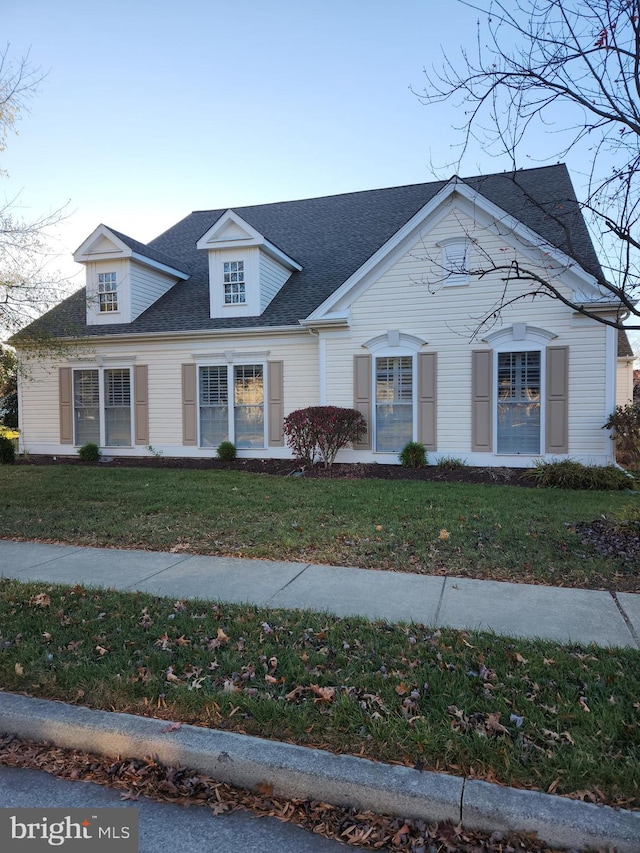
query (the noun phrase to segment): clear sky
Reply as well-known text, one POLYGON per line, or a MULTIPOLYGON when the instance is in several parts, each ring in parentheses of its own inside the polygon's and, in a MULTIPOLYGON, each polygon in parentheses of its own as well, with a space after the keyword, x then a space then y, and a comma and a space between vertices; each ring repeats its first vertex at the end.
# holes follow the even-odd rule
MULTIPOLYGON (((31 62, 47 74, 0 160, 9 177, 0 179, 0 195, 12 199, 17 193, 22 214, 34 217, 67 204, 68 217, 55 234, 56 265, 80 287, 84 271, 70 260, 71 253, 101 221, 145 243, 193 210, 221 208, 421 182, 452 175, 459 137, 453 130, 461 115, 450 106, 423 106, 411 91, 424 88, 423 68, 441 64, 443 53, 453 59, 475 43, 477 13, 453 0, 112 0, 104 4, 83 0, 0 0, 0 44, 9 43, 9 55, 16 59, 29 52, 31 62)), ((498 171, 510 165, 475 150, 465 159, 462 175, 498 171)), ((553 151, 553 141, 542 140, 534 153, 524 151, 520 165, 540 165, 543 144, 553 151)), ((582 163, 568 161, 579 192, 582 163)))

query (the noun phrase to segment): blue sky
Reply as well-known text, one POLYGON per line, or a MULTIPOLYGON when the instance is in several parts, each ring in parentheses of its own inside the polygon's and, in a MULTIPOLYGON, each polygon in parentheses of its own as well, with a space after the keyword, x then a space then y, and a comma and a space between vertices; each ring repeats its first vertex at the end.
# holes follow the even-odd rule
MULTIPOLYGON (((461 117, 450 105, 424 107, 410 90, 424 87, 423 67, 441 64, 443 52, 452 59, 475 42, 477 13, 453 0, 188 0, 114 0, 102 5, 79 0, 23 0, 2 4, 2 35, 15 59, 29 52, 31 62, 48 73, 0 160, 9 177, 0 180, 0 195, 11 198, 18 194, 22 214, 34 217, 67 204, 68 217, 55 234, 56 265, 80 287, 84 272, 70 261, 70 254, 101 221, 145 243, 192 210, 236 206, 427 181, 452 175, 459 138, 452 129, 461 117)), ((498 171, 510 165, 474 149, 466 158, 461 174, 498 171)), ((533 154, 524 150, 521 165, 539 165, 544 144, 553 152, 553 140, 540 140, 533 154)), ((578 186, 582 163, 569 163, 578 186)))

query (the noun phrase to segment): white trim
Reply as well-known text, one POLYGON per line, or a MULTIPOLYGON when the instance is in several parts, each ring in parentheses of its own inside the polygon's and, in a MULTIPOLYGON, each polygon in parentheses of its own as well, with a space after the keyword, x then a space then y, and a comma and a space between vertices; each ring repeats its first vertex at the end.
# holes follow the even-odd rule
POLYGON ((232 209, 227 209, 205 233, 200 238, 196 244, 196 249, 208 251, 219 249, 234 249, 238 247, 248 247, 259 246, 267 253, 286 266, 293 270, 301 271, 303 267, 297 262, 269 241, 258 231, 232 209), (235 236, 225 236, 222 240, 217 236, 231 223, 236 226, 242 233, 235 236))
POLYGON ((322 319, 344 300, 351 298, 360 284, 375 272, 379 275, 384 264, 405 244, 416 240, 425 229, 430 229, 434 224, 429 222, 440 209, 443 215, 445 202, 453 203, 457 195, 459 207, 482 226, 492 230, 504 239, 511 238, 526 255, 543 256, 546 265, 551 259, 558 267, 554 274, 559 275, 573 292, 585 293, 590 291, 595 295, 599 294, 597 279, 582 268, 579 263, 511 215, 457 178, 453 179, 415 214, 330 296, 308 316, 306 322, 311 324, 322 319))
POLYGON ((194 355, 196 361, 197 433, 197 450, 206 451, 210 454, 213 447, 209 445, 202 445, 201 424, 200 378, 200 368, 213 367, 225 367, 227 372, 227 426, 228 440, 237 446, 237 441, 235 431, 235 412, 236 408, 235 393, 235 368, 244 366, 248 367, 257 366, 262 367, 263 387, 263 400, 262 404, 263 416, 263 444, 259 447, 237 447, 242 453, 259 451, 262 456, 268 448, 268 362, 257 358, 251 359, 244 354, 220 353, 224 360, 212 361, 203 361, 194 355), (226 356, 242 355, 241 359, 231 358, 226 358, 226 356))
MULTIPOLYGON (((618 358, 617 354, 618 340, 618 330, 609 326, 605 326, 605 374, 606 378, 605 391, 605 401, 603 423, 607 421, 610 415, 614 412, 616 405, 616 387, 618 358)), ((611 461, 615 461, 615 443, 611 438, 613 431, 603 429, 605 453, 608 451, 611 461)))
POLYGON ((372 353, 378 355, 378 351, 385 349, 393 350, 393 354, 397 354, 396 349, 405 349, 412 353, 418 352, 422 347, 427 345, 427 341, 416 336, 400 332, 399 330, 389 330, 383 334, 370 339, 361 345, 364 349, 368 349, 372 353))
POLYGON ((319 378, 319 405, 323 406, 327 404, 327 395, 328 379, 327 360, 328 354, 326 337, 320 337, 318 341, 318 356, 319 378))
POLYGON ((202 362, 201 366, 206 366, 205 360, 213 360, 219 363, 238 364, 242 364, 266 362, 270 354, 270 350, 262 351, 247 351, 225 350, 200 353, 192 353, 191 356, 197 362, 202 362))
POLYGON ((106 226, 101 224, 88 236, 73 254, 73 258, 76 263, 85 264, 98 261, 109 261, 115 259, 130 259, 184 280, 189 279, 191 275, 173 267, 152 259, 132 249, 106 226), (101 237, 105 238, 112 243, 114 247, 113 251, 90 252, 90 247, 101 237))
POLYGON ((77 440, 76 430, 75 383, 75 373, 79 371, 96 371, 98 375, 98 401, 99 423, 99 447, 108 452, 115 450, 130 449, 135 447, 135 393, 133 367, 132 363, 116 364, 120 360, 115 357, 107 359, 114 362, 104 367, 102 357, 98 356, 95 361, 75 364, 71 368, 71 389, 72 447, 77 448, 82 446, 77 440), (129 376, 130 443, 126 445, 109 445, 105 443, 106 438, 105 393, 105 374, 106 370, 128 370, 129 376))
POLYGON ((181 271, 175 268, 147 257, 136 252, 132 252, 131 259, 142 264, 183 280, 186 280, 190 278, 190 274, 181 271))
MULTIPOLYGON (((557 334, 548 331, 538 327, 531 326, 525 323, 516 323, 511 326, 491 333, 482 339, 494 349, 508 343, 516 343, 526 341, 531 341, 544 346, 550 341, 557 338, 557 334)), ((516 349, 511 348, 513 352, 518 350, 517 346, 516 349)))

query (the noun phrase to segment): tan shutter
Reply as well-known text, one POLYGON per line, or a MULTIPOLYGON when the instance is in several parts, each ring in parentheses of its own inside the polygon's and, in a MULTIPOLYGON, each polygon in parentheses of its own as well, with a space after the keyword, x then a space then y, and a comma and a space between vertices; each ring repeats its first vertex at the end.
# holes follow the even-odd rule
POLYGON ((60 431, 60 443, 65 444, 73 444, 73 402, 72 379, 72 369, 69 367, 61 367, 59 370, 59 409, 60 431))
POLYGON ((568 347, 548 347, 546 353, 546 453, 568 453, 568 347))
POLYGON ((268 379, 268 446, 283 446, 284 442, 283 433, 284 408, 283 391, 283 361, 271 361, 267 363, 268 379))
POLYGON ((372 381, 371 370, 371 355, 354 355, 354 408, 362 414, 367 424, 368 430, 354 446, 357 449, 371 449, 371 411, 372 407, 371 398, 371 385, 372 381))
POLYGON ((134 411, 135 445, 149 445, 149 422, 148 399, 148 369, 146 365, 134 365, 134 411))
POLYGON ((197 387, 196 364, 182 364, 182 403, 183 425, 183 445, 188 446, 195 446, 197 443, 197 387))
POLYGON ((424 445, 427 450, 435 451, 437 447, 437 418, 436 405, 437 383, 437 353, 419 353, 418 358, 418 441, 424 445))
POLYGON ((483 452, 492 452, 492 422, 493 418, 492 405, 493 396, 492 391, 493 381, 492 358, 493 354, 491 350, 477 350, 472 352, 472 451, 483 452))

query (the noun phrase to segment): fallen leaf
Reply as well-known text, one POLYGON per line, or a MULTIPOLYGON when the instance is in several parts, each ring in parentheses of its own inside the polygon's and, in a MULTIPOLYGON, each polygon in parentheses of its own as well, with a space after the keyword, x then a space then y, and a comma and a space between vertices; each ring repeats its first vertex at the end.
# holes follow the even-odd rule
POLYGON ((180 729, 183 723, 178 722, 174 722, 161 729, 160 728, 160 733, 169 733, 180 729))
POLYGON ((438 539, 442 541, 448 540, 450 537, 450 533, 445 529, 441 529, 439 533, 438 539))
POLYGON ((24 675, 24 670, 21 664, 20 663, 16 663, 14 667, 15 673, 16 675, 20 677, 24 675))

